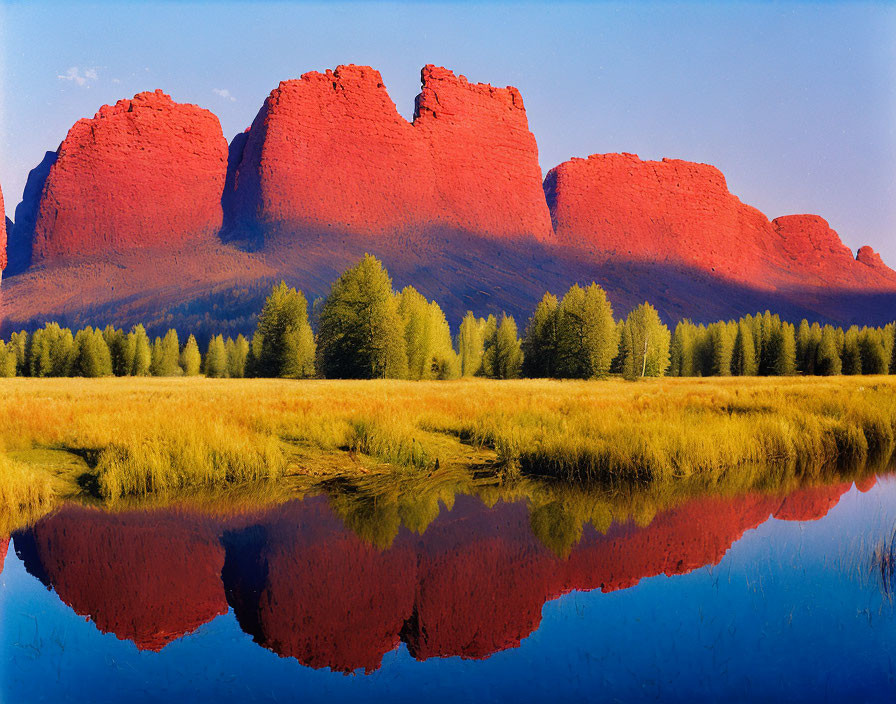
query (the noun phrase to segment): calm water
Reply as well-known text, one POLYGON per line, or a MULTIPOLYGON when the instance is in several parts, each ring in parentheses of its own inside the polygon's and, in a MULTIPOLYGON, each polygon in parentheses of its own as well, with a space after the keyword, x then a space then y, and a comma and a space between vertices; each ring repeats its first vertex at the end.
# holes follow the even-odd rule
POLYGON ((875 544, 892 533, 896 517, 896 481, 884 478, 857 487, 849 483, 804 490, 788 495, 695 500, 657 516, 645 528, 626 522, 601 534, 588 525, 567 557, 559 557, 534 536, 526 503, 501 503, 489 508, 478 499, 459 495, 420 535, 401 528, 387 549, 377 549, 344 526, 326 498, 313 498, 234 518, 215 519, 173 510, 111 514, 83 508, 66 508, 11 539, 0 579, 0 702, 343 701, 435 702, 444 701, 893 701, 896 688, 896 612, 871 565, 875 544))

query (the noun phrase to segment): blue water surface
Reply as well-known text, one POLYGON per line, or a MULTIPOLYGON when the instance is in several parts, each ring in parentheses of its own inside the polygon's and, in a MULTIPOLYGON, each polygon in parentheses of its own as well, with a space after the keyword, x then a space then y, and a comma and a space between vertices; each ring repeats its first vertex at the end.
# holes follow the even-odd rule
MULTIPOLYGON (((24 702, 309 702, 378 701, 401 702, 671 701, 890 702, 896 700, 896 610, 886 594, 873 558, 876 546, 891 535, 896 517, 896 481, 883 477, 866 493, 850 487, 826 514, 812 520, 777 520, 772 514, 734 540, 718 563, 680 569, 684 574, 638 575, 635 586, 612 585, 548 597, 532 633, 521 632, 519 647, 441 657, 439 652, 414 657, 407 643, 419 642, 403 634, 400 644, 383 654, 380 667, 346 673, 277 653, 286 648, 238 620, 233 608, 155 651, 112 633, 102 633, 92 615, 82 616, 60 598, 50 577, 43 583, 26 569, 28 536, 13 536, 0 579, 0 701, 9 704, 24 702)), ((499 596, 492 623, 482 620, 468 629, 463 607, 451 602, 465 639, 472 628, 504 630, 512 607, 527 576, 547 564, 546 579, 573 558, 543 556, 539 548, 515 540, 525 561, 490 565, 502 536, 494 530, 477 542, 476 522, 516 507, 488 507, 467 496, 441 515, 425 534, 400 536, 421 571, 430 552, 461 565, 467 550, 477 550, 476 564, 500 574, 513 572, 516 588, 499 596), (439 523, 463 512, 463 529, 439 523), (472 526, 464 540, 450 543, 453 535, 472 526)), ((637 560, 642 527, 619 526, 612 549, 593 553, 601 560, 637 560)), ((662 516, 656 517, 650 545, 663 545, 662 516)), ((317 549, 331 541, 354 540, 337 532, 313 544, 317 549)), ((423 581, 416 586, 416 604, 431 598, 423 581)), ((444 581, 462 593, 469 576, 444 581)), ((582 543, 610 539, 587 531, 582 543)), ((274 568, 266 567, 253 578, 269 580, 274 568)), ((420 605, 407 623, 426 618, 420 605)), ((328 594, 321 594, 316 607, 326 608, 328 594)), ((614 566, 600 563, 587 568, 600 571, 614 566)), ((294 550, 310 550, 305 539, 294 550)), ((128 630, 126 609, 120 631, 128 630)), ((302 604, 287 607, 301 615, 302 604)), ((228 586, 228 602, 237 604, 228 586)), ((83 589, 102 589, 99 582, 83 589)))

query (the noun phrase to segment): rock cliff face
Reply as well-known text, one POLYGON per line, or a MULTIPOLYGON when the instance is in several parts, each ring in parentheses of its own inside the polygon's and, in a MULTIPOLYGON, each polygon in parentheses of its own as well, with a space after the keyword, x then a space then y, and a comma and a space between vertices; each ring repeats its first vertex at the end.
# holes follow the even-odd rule
POLYGON ((222 225, 221 199, 227 164, 227 144, 215 115, 192 105, 177 104, 161 91, 137 94, 133 99, 102 107, 94 118, 78 120, 62 143, 44 185, 35 223, 33 253, 35 262, 76 257, 103 256, 135 248, 172 246, 193 240, 214 238, 222 225))
POLYGON ((285 278, 312 298, 326 294, 332 281, 367 252, 381 257, 399 288, 409 284, 440 303, 453 326, 471 309, 480 315, 505 311, 524 322, 546 290, 561 294, 573 283, 599 282, 607 291, 618 317, 648 299, 670 325, 685 317, 704 323, 770 309, 790 320, 886 325, 896 309, 896 276, 869 247, 853 255, 823 219, 807 214, 771 220, 730 193, 722 172, 711 166, 676 160, 644 161, 631 154, 606 154, 568 161, 552 169, 542 184, 536 144, 518 90, 473 83, 443 68, 425 66, 412 122, 399 115, 377 70, 352 65, 283 82, 271 92, 250 128, 226 145, 216 118, 198 107, 177 104, 160 92, 138 94, 75 124, 63 144, 31 172, 10 234, 0 310, 0 336, 60 319, 72 327, 143 324, 155 335, 172 326, 197 335, 252 333, 254 317, 272 283, 285 278))
POLYGON ((0 277, 7 264, 7 241, 6 220, 2 190, 0 188, 0 277))
POLYGON ((677 160, 643 161, 633 154, 594 154, 585 159, 572 159, 552 169, 543 183, 558 241, 588 250, 601 260, 613 258, 684 265, 736 282, 770 290, 786 287, 824 287, 854 290, 896 290, 896 274, 864 247, 858 263, 826 221, 815 215, 782 216, 771 222, 759 211, 744 204, 729 192, 723 174, 713 166, 677 160))
POLYGON ((524 106, 518 90, 471 83, 445 69, 427 66, 422 70, 422 91, 417 100, 412 124, 398 114, 377 70, 349 64, 324 73, 313 72, 283 83, 270 94, 254 121, 242 149, 231 150, 240 158, 235 170, 233 194, 225 194, 225 201, 234 203, 231 216, 238 229, 256 227, 290 233, 327 232, 385 237, 432 235, 458 231, 499 238, 517 236, 550 240, 553 234, 540 187, 541 178, 534 135, 529 132, 524 106))

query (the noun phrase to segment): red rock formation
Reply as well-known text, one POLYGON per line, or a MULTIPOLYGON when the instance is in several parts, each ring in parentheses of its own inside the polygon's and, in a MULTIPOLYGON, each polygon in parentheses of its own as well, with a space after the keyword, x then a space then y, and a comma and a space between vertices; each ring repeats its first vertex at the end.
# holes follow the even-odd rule
POLYGON ((785 497, 779 509, 773 513, 776 519, 790 521, 813 521, 824 517, 839 501, 843 494, 847 492, 852 486, 851 482, 803 488, 796 491, 785 497))
POLYGON ((252 125, 234 181, 233 202, 236 222, 253 222, 287 232, 331 232, 394 237, 398 235, 460 231, 496 237, 528 236, 550 240, 553 234, 541 191, 536 142, 528 127, 524 106, 517 90, 470 83, 446 70, 427 65, 422 72, 422 93, 418 97, 413 124, 400 117, 377 70, 349 64, 325 73, 312 72, 281 84, 270 94, 252 125))
POLYGON ((6 220, 2 190, 0 188, 0 277, 2 277, 2 273, 7 265, 7 243, 6 220))
POLYGON ((551 169, 543 184, 559 242, 591 250, 599 258, 616 258, 687 266, 742 284, 771 290, 781 287, 823 287, 867 291, 896 291, 896 272, 876 264, 866 252, 859 261, 872 267, 859 266, 837 235, 821 217, 810 215, 785 216, 770 222, 760 211, 744 204, 728 191, 725 177, 713 166, 677 160, 643 161, 633 154, 596 154, 584 159, 573 159, 551 169))
POLYGON ((844 245, 839 236, 824 219, 816 215, 791 215, 776 218, 771 222, 780 238, 781 265, 803 277, 822 281, 830 287, 879 289, 896 288, 896 273, 885 266, 879 256, 869 247, 860 248, 858 257, 853 257, 851 250, 844 245))
POLYGON ((221 198, 227 164, 227 144, 215 115, 193 105, 177 104, 161 91, 137 94, 133 99, 102 107, 94 118, 78 120, 63 140, 43 190, 36 221, 33 253, 35 262, 82 256, 107 256, 114 252, 137 248, 178 246, 186 242, 214 238, 222 224, 221 198))
POLYGON ((1 575, 3 570, 6 554, 8 550, 9 541, 9 537, 0 539, 0 573, 1 575))
POLYGON ((887 267, 878 253, 871 247, 866 245, 859 248, 856 257, 857 261, 881 272, 886 275, 892 274, 892 270, 887 267))
POLYGON ((60 599, 81 615, 90 617, 101 631, 114 633, 118 638, 133 641, 139 649, 156 651, 228 610, 220 575, 225 551, 218 541, 213 527, 202 521, 171 511, 128 512, 116 514, 90 509, 69 507, 38 522, 27 534, 32 546, 29 570, 55 589, 60 599))

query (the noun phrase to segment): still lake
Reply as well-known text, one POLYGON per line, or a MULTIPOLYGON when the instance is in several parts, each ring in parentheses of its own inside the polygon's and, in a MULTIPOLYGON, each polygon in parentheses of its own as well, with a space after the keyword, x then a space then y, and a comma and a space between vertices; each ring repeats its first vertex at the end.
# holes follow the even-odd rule
POLYGON ((397 526, 380 544, 338 516, 329 497, 316 497, 222 517, 181 509, 110 512, 67 506, 0 545, 0 702, 176 702, 509 701, 680 701, 893 702, 896 690, 896 606, 887 592, 894 586, 874 561, 875 547, 891 539, 896 521, 896 479, 886 477, 805 488, 790 493, 695 498, 644 521, 613 523, 603 533, 586 524, 579 540, 553 551, 535 535, 527 502, 499 501, 490 507, 474 496, 458 496, 440 507, 421 533, 397 526))

